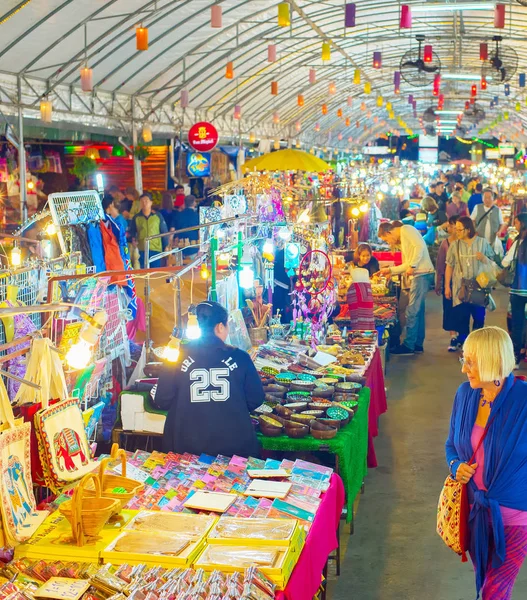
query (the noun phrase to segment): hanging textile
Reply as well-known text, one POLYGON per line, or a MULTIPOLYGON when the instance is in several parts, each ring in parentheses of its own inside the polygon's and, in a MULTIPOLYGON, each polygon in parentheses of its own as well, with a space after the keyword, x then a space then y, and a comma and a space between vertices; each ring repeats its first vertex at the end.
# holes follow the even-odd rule
POLYGON ((86 228, 81 224, 77 225, 72 225, 71 227, 75 234, 77 238, 77 244, 82 256, 82 260, 84 264, 88 267, 94 266, 90 245, 88 239, 86 228))
MULTIPOLYGON (((116 238, 108 222, 100 221, 100 228, 103 246, 106 269, 112 271, 120 271, 124 270, 124 265, 116 238)), ((112 284, 113 283, 121 282, 124 278, 121 276, 116 276, 111 279, 112 284)))
MULTIPOLYGON (((118 222, 117 222, 108 215, 107 216, 107 221, 110 225, 119 246, 120 253, 124 264, 124 269, 127 270, 132 271, 131 257, 129 252, 125 229, 119 226, 118 222)), ((132 319, 135 319, 137 314, 137 297, 134 277, 126 275, 126 286, 123 287, 128 298, 128 308, 131 312, 132 319)))
MULTIPOLYGON (((13 316, 14 326, 14 340, 22 338, 37 331, 37 328, 28 315, 21 314, 13 316)), ((26 357, 23 355, 8 360, 7 371, 11 374, 24 379, 26 371, 26 357)), ((14 380, 8 378, 8 393, 11 400, 15 398, 21 384, 14 380)), ((26 341, 12 348, 10 352, 15 352, 19 350, 26 349, 30 347, 30 341, 26 341)), ((4 303, 9 307, 23 306, 17 302, 14 304, 5 299, 4 303)))
POLYGON ((90 223, 87 228, 87 236, 93 260, 93 262, 97 272, 101 272, 106 270, 106 265, 104 257, 104 250, 101 232, 98 223, 90 223))

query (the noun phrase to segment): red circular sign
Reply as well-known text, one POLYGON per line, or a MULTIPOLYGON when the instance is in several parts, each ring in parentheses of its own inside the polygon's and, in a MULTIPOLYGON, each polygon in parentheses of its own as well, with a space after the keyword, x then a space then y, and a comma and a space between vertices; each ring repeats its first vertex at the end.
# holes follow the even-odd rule
POLYGON ((206 152, 210 151, 217 145, 219 138, 217 130, 211 123, 205 122, 198 122, 191 127, 188 134, 188 140, 193 149, 197 151, 206 152))

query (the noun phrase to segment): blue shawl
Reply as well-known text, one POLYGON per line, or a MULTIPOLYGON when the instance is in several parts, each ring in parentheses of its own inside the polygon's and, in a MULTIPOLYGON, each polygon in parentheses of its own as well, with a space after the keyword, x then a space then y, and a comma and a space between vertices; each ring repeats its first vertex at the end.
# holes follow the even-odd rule
MULTIPOLYGON (((488 433, 483 443, 485 460, 483 481, 488 491, 478 490, 472 479, 468 485, 468 497, 472 508, 469 515, 470 551, 476 573, 476 586, 478 597, 484 583, 490 550, 493 568, 497 568, 503 563, 506 553, 504 527, 500 510, 500 506, 527 511, 527 383, 509 375, 492 406, 488 433)), ((460 386, 455 397, 451 420, 449 437, 446 443, 447 464, 456 458, 467 463, 473 455, 471 436, 476 419, 481 390, 473 390, 467 382, 460 386)))

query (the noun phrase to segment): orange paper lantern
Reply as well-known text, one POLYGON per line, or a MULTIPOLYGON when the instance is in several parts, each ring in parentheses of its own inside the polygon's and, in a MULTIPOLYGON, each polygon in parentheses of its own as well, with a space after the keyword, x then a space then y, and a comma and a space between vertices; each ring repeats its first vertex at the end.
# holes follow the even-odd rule
POLYGON ((271 84, 271 95, 278 95, 278 82, 274 81, 272 81, 271 84))
POLYGON ((144 51, 148 50, 148 28, 141 26, 136 28, 136 47, 138 51, 144 51))
POLYGON ((326 104, 323 104, 322 107, 322 114, 325 115, 327 114, 328 110, 328 108, 326 104))
POLYGON ((225 74, 225 78, 229 79, 233 79, 234 77, 234 69, 233 62, 231 61, 227 63, 226 68, 225 74))
POLYGON ((298 94, 297 99, 297 105, 300 107, 304 106, 304 97, 302 94, 298 94))

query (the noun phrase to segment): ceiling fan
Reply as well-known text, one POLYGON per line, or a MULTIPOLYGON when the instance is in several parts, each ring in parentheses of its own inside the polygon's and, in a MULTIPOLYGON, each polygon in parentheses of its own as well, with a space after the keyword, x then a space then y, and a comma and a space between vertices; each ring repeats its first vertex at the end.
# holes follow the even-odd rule
POLYGON ((410 50, 403 55, 400 64, 400 71, 403 78, 406 82, 415 87, 420 87, 425 86, 433 82, 435 75, 439 73, 441 68, 441 63, 438 54, 432 51, 432 62, 425 62, 423 56, 422 45, 425 40, 425 35, 417 35, 416 39, 418 43, 418 48, 410 50))

